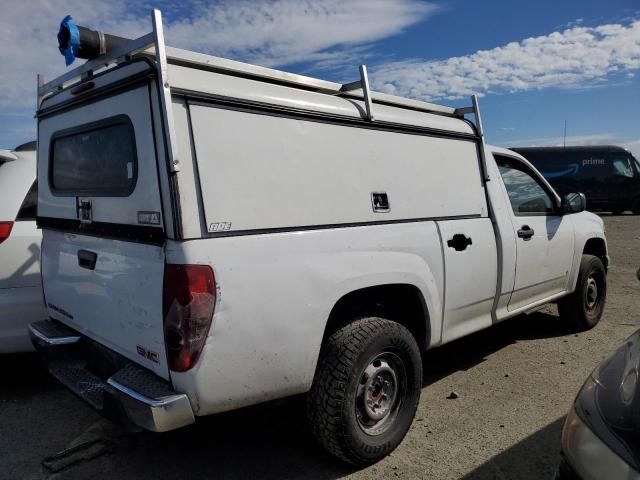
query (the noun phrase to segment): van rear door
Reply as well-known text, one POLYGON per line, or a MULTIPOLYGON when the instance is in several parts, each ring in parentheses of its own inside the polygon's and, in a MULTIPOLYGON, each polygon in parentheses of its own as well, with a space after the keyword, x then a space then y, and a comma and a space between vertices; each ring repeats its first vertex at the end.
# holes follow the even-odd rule
POLYGON ((65 109, 45 109, 39 119, 38 158, 38 222, 43 229, 42 262, 43 287, 49 315, 109 348, 167 378, 168 372, 164 346, 162 297, 164 266, 164 224, 159 175, 167 169, 158 168, 150 97, 155 91, 148 81, 106 97, 99 97, 65 109))

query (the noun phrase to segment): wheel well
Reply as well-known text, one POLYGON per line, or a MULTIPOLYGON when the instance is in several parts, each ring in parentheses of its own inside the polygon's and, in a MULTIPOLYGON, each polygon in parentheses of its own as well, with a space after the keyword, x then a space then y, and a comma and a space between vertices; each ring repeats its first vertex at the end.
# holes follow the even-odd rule
POLYGON ((605 267, 605 269, 608 268, 607 259, 607 254, 606 245, 604 240, 600 238, 592 238, 587 241, 583 250, 583 254, 593 255, 599 257, 603 263, 605 267))
POLYGON ((353 319, 366 316, 377 316, 396 321, 406 327, 414 336, 419 346, 425 350, 429 344, 430 334, 428 323, 429 315, 423 295, 416 286, 408 284, 389 284, 369 287, 350 292, 341 298, 334 306, 331 312, 326 326, 323 340, 353 319))

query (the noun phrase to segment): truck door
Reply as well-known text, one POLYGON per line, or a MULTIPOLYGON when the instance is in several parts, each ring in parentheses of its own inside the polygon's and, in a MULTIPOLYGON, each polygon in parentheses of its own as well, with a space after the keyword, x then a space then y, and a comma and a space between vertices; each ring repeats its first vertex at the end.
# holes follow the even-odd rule
POLYGON ((457 219, 436 222, 442 239, 445 267, 445 309, 442 342, 447 342, 492 325, 491 312, 496 291, 498 261, 495 234, 489 217, 471 219, 457 219))
POLYGON ((518 309, 566 290, 573 259, 573 227, 569 220, 560 214, 555 201, 548 188, 538 175, 524 163, 509 157, 495 156, 504 186, 507 192, 512 210, 512 222, 516 237, 516 267, 514 287, 508 306, 509 311, 518 309))

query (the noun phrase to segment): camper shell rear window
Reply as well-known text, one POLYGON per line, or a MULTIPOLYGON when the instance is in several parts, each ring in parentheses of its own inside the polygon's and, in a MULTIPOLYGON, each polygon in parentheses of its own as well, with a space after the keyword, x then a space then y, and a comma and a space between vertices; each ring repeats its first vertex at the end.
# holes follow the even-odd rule
POLYGON ((59 196, 96 196, 107 197, 128 196, 133 192, 137 179, 137 157, 134 128, 130 119, 125 114, 59 132, 53 135, 50 147, 50 167, 49 176, 51 192, 59 196))

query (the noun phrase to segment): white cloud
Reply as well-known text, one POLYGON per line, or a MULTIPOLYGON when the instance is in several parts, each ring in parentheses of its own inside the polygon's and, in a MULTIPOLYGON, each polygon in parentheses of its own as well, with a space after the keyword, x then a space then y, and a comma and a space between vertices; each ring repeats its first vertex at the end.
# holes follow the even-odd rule
POLYGON ((421 20, 437 9, 434 5, 416 0, 389 1, 385 0, 290 0, 263 2, 244 0, 225 0, 213 8, 206 6, 197 7, 190 18, 171 23, 167 35, 174 44, 187 46, 197 51, 214 53, 232 57, 241 57, 263 65, 279 65, 311 61, 332 59, 351 47, 365 44, 400 33, 405 28, 421 20))
MULTIPOLYGON (((169 45, 245 60, 265 65, 281 65, 304 61, 316 63, 322 68, 334 68, 346 59, 354 60, 367 54, 367 46, 380 39, 400 33, 406 28, 424 19, 437 9, 433 4, 419 0, 303 0, 223 0, 215 4, 201 0, 179 3, 160 0, 159 7, 165 11, 166 33, 169 45)), ((98 0, 2 0, 0 4, 0 57, 4 64, 0 72, 0 108, 19 107, 35 107, 36 72, 44 73, 47 80, 65 71, 63 58, 57 50, 56 34, 60 20, 69 12, 79 24, 122 36, 135 37, 151 30, 150 15, 151 5, 133 5, 125 0, 102 1, 98 0)))
POLYGON ((106 31, 120 35, 139 34, 150 27, 127 13, 125 0, 105 2, 77 0, 60 1, 36 0, 31 1, 11 0, 2 0, 0 8, 0 55, 3 65, 0 71, 0 107, 4 109, 15 107, 30 107, 35 109, 36 97, 36 73, 43 73, 47 80, 65 71, 64 60, 58 51, 56 36, 60 22, 66 13, 73 13, 75 19, 87 25, 99 25, 106 31))
POLYGON ((456 99, 474 94, 507 93, 554 87, 567 88, 588 88, 604 83, 609 75, 622 72, 629 73, 640 68, 640 20, 625 24, 609 24, 596 27, 574 27, 564 31, 527 39, 489 50, 482 50, 469 55, 434 61, 412 60, 387 63, 372 69, 373 88, 389 93, 427 100, 456 99))

